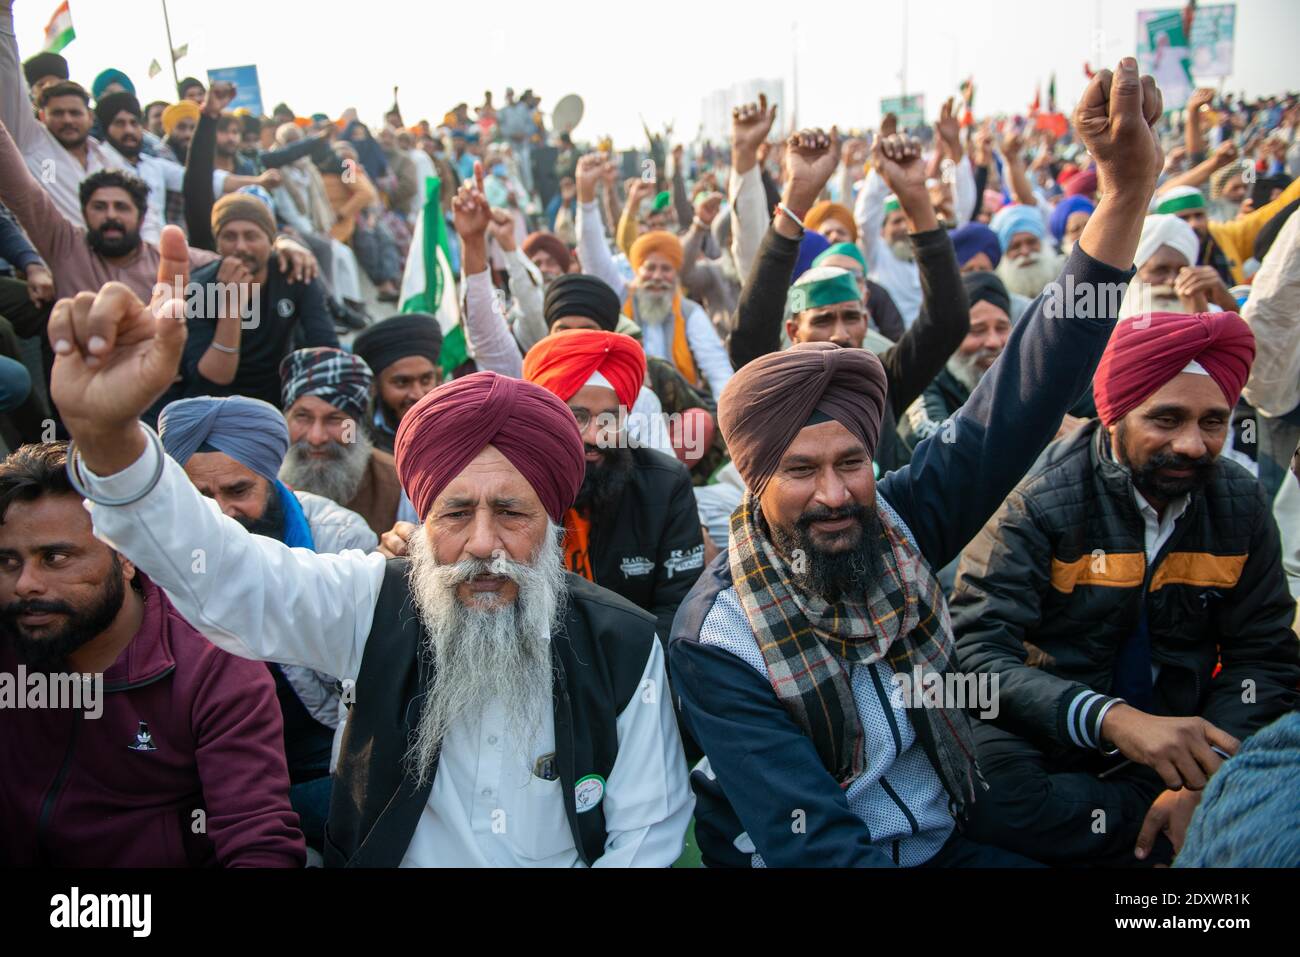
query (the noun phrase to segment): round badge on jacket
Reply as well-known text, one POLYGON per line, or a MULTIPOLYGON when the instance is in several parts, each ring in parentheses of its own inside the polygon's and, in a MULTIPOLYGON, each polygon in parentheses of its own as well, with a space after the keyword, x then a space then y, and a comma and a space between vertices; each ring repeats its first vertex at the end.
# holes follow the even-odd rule
POLYGON ((605 784, 604 778, 596 774, 590 774, 578 780, 575 784, 575 804, 577 813, 582 813, 594 809, 603 799, 605 784))

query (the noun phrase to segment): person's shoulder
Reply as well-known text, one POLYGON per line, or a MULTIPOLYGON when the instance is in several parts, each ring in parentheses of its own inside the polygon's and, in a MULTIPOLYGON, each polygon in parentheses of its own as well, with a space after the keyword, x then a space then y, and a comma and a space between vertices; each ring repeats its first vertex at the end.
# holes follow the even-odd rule
POLYGON ((656 449, 642 446, 633 446, 629 448, 634 464, 634 474, 640 477, 652 478, 656 482, 673 482, 685 476, 689 481, 689 471, 683 463, 675 457, 656 449))

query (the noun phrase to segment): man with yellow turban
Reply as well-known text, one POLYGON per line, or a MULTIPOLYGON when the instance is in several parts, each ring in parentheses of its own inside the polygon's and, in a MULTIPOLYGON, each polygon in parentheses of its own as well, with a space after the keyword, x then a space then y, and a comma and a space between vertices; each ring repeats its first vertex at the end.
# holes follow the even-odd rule
POLYGON ((623 303, 624 315, 640 326, 646 355, 671 361, 694 388, 707 388, 716 400, 734 372, 725 349, 705 309, 683 296, 677 279, 684 259, 681 241, 669 232, 657 230, 642 234, 631 246, 629 258, 637 278, 629 284, 614 263, 596 201, 596 185, 607 160, 597 153, 581 157, 576 172, 579 206, 577 227, 580 257, 585 270, 609 283, 623 303))

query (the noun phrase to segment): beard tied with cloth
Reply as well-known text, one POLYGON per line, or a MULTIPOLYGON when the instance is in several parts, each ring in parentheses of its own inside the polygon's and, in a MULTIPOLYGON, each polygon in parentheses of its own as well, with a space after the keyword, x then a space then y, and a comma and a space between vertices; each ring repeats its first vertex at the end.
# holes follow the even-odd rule
MULTIPOLYGON (((746 365, 729 383, 719 402, 719 421, 737 468, 750 490, 730 521, 729 559, 735 591, 761 651, 774 692, 816 748, 827 771, 845 788, 865 768, 865 736, 852 694, 848 667, 886 660, 899 674, 955 672, 956 659, 947 605, 934 574, 891 510, 876 505, 877 522, 863 522, 862 533, 878 556, 863 563, 855 590, 832 601, 807 589, 774 546, 758 502, 787 448, 805 426, 830 419, 840 423, 874 456, 886 399, 886 376, 878 359, 869 352, 816 341, 765 356, 746 365)), ((978 775, 967 714, 958 708, 908 708, 917 731, 932 736, 939 760, 936 770, 951 798, 960 808, 973 799, 978 775)))
MULTIPOLYGON (((1173 214, 1151 214, 1144 218, 1142 231, 1134 258, 1134 267, 1139 271, 1158 250, 1166 246, 1182 255, 1189 265, 1195 265, 1199 257, 1200 241, 1192 227, 1183 220, 1173 214)), ((1135 276, 1125 293, 1119 315, 1120 320, 1145 313, 1169 312, 1173 313, 1186 311, 1172 285, 1155 285, 1144 282, 1135 276)))
POLYGON ((532 346, 523 362, 523 376, 566 402, 584 387, 594 385, 612 389, 620 404, 620 426, 611 448, 595 447, 602 457, 601 462, 586 462, 583 482, 574 505, 565 515, 565 560, 569 570, 594 582, 590 552, 591 528, 612 519, 632 468, 631 453, 624 445, 627 435, 622 419, 633 406, 646 375, 646 359, 641 345, 627 335, 597 330, 571 330, 551 334, 532 346))
POLYGON ((490 444, 519 471, 536 493, 552 524, 530 564, 515 562, 505 555, 438 565, 423 527, 412 537, 408 580, 428 637, 426 651, 437 664, 409 755, 417 780, 424 783, 450 723, 491 700, 499 700, 517 729, 526 735, 551 692, 550 629, 562 612, 565 597, 558 545, 553 533, 577 494, 584 471, 583 444, 571 411, 555 395, 538 385, 491 372, 480 372, 447 383, 422 398, 402 419, 394 444, 398 478, 420 517, 427 518, 437 497, 490 444), (519 583, 519 595, 511 609, 460 604, 455 586, 483 573, 507 575, 519 583), (498 674, 506 665, 519 668, 516 675, 498 674), (448 679, 436 677, 446 666, 448 679), (499 697, 504 693, 516 696, 509 701, 499 697))

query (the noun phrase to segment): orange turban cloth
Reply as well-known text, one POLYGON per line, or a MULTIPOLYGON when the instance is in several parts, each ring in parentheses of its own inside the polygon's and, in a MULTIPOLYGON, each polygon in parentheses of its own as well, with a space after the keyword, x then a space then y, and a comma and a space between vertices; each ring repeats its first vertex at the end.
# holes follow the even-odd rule
POLYGON ((808 212, 804 218, 804 224, 808 229, 819 233, 821 224, 828 220, 834 220, 840 222, 850 233, 850 241, 856 242, 858 235, 858 231, 852 212, 844 205, 829 201, 823 201, 814 205, 808 212))
POLYGON ((491 445, 515 466, 538 496, 547 513, 558 525, 575 500, 585 474, 584 444, 571 410, 552 393, 534 384, 492 372, 480 372, 445 383, 423 397, 402 417, 395 439, 396 469, 400 483, 421 519, 426 518, 436 498, 486 446, 491 445))
POLYGON ((671 233, 663 230, 655 230, 643 234, 635 240, 630 250, 629 259, 634 270, 638 270, 649 255, 655 252, 664 256, 673 264, 675 270, 680 270, 684 259, 683 247, 679 238, 671 233))
POLYGON ((646 360, 642 345, 627 335, 597 330, 568 330, 549 335, 535 344, 526 355, 523 365, 523 375, 526 380, 540 385, 566 402, 598 374, 613 388, 621 405, 630 408, 635 402, 646 374, 646 360))

